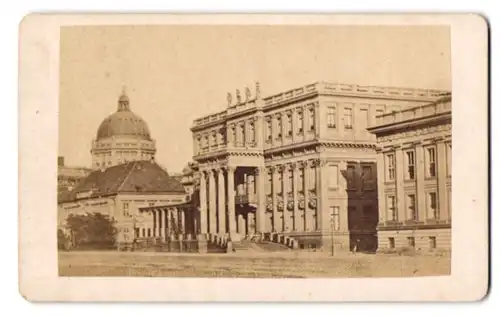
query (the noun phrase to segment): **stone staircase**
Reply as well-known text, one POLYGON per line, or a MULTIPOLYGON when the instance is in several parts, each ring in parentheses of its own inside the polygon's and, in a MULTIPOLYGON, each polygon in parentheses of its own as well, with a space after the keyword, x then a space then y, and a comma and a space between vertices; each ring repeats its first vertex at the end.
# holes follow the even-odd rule
POLYGON ((290 237, 273 233, 275 234, 268 234, 263 236, 257 235, 253 236, 249 236, 238 241, 229 241, 228 237, 215 234, 208 237, 210 252, 242 253, 257 252, 272 252, 289 251, 297 248, 297 241, 290 237))

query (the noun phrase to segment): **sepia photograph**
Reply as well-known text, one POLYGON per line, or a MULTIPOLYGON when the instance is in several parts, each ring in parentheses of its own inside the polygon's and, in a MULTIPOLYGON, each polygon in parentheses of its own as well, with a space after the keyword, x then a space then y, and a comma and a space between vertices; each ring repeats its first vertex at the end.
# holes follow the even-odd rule
POLYGON ((51 232, 58 277, 77 280, 84 277, 171 278, 317 279, 394 278, 451 277, 455 233, 451 221, 461 204, 452 203, 456 193, 452 188, 452 156, 456 110, 452 68, 452 25, 443 23, 316 23, 170 23, 165 24, 83 23, 60 26, 58 37, 57 84, 55 125, 57 150, 49 158, 57 161, 57 186, 50 187, 57 200, 52 209, 56 217, 46 229, 51 232))

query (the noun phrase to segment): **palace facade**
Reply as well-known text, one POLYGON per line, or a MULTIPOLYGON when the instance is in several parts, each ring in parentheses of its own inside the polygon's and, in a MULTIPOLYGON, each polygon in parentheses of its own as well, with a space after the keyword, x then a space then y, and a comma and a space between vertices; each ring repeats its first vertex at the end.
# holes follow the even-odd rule
POLYGON ((272 240, 290 243, 299 248, 329 248, 333 246, 346 252, 353 247, 375 249, 377 244, 376 236, 379 213, 377 173, 376 137, 366 129, 375 122, 377 116, 428 104, 440 98, 446 91, 364 86, 318 82, 263 98, 257 83, 254 96, 248 88, 242 97, 238 90, 235 95, 228 94, 227 106, 224 110, 195 120, 192 127, 194 158, 198 168, 199 190, 199 215, 194 228, 199 238, 213 240, 224 238, 236 242, 244 238, 259 236, 272 240))
POLYGON ((451 249, 451 211, 452 139, 451 135, 452 119, 451 94, 434 102, 392 113, 377 116, 375 123, 369 130, 377 136, 378 196, 379 221, 378 230, 378 249, 413 248, 418 250, 451 249))

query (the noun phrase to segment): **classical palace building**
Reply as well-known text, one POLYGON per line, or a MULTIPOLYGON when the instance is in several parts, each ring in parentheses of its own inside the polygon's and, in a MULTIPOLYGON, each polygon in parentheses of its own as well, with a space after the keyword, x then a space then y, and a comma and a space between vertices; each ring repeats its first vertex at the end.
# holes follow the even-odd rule
POLYGON ((198 168, 199 188, 199 218, 195 226, 200 238, 226 236, 235 243, 245 237, 260 236, 278 241, 294 239, 293 245, 302 248, 328 248, 333 245, 340 250, 348 250, 353 247, 375 249, 377 225, 379 220, 377 184, 377 169, 376 136, 367 131, 367 127, 375 123, 376 116, 425 105, 435 101, 444 95, 446 91, 366 86, 318 82, 266 97, 262 97, 257 83, 254 96, 247 87, 243 97, 237 90, 235 95, 228 94, 227 106, 224 110, 195 120, 192 127, 194 156, 198 168))
POLYGON ((123 90, 123 94, 119 97, 117 111, 103 120, 98 129, 96 139, 92 141, 91 149, 92 159, 92 169, 106 168, 131 161, 148 160, 154 156, 156 152, 156 147, 155 142, 151 137, 147 123, 141 118, 130 110, 130 102, 128 97, 123 90))
POLYGON ((451 249, 451 169, 452 149, 451 126, 452 118, 451 95, 447 95, 434 102, 392 113, 388 113, 377 117, 373 125, 369 130, 377 136, 378 196, 379 221, 378 230, 378 250, 391 248, 415 248, 419 250, 436 249, 451 249))

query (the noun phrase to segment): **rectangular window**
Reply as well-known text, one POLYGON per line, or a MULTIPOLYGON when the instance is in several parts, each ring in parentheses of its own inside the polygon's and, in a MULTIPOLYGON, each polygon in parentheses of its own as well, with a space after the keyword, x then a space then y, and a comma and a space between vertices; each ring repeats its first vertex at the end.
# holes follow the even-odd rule
POLYGON ((395 238, 393 237, 389 237, 388 240, 389 247, 390 249, 394 249, 395 247, 395 238))
POLYGON ((279 171, 277 174, 277 186, 278 186, 277 190, 277 194, 282 194, 283 192, 283 171, 279 171))
POLYGON ((414 151, 407 151, 406 154, 406 167, 407 165, 406 179, 411 180, 413 180, 415 177, 415 166, 414 151))
POLYGON ((369 121, 368 110, 366 109, 361 109, 360 111, 359 124, 356 125, 362 130, 366 130, 367 126, 368 128, 369 121))
POLYGON ((395 158, 394 154, 389 154, 386 156, 387 170, 387 180, 390 181, 394 181, 395 177, 395 158))
POLYGON ((123 205, 123 214, 124 216, 128 216, 130 215, 129 210, 129 203, 124 202, 123 205))
POLYGON ((430 238, 429 236, 429 248, 432 249, 436 249, 437 245, 436 237, 435 236, 431 236, 430 238))
POLYGON ((407 195, 407 215, 409 220, 414 220, 414 221, 418 220, 418 215, 416 207, 415 194, 411 194, 407 195))
POLYGON ((337 188, 338 186, 338 167, 335 165, 332 165, 328 166, 328 176, 329 188, 337 188))
POLYGON ((252 121, 249 125, 249 141, 253 143, 254 141, 255 143, 255 126, 253 122, 252 121))
POLYGON ((327 127, 330 128, 336 128, 336 108, 333 106, 327 108, 327 127))
POLYGON ((288 173, 288 183, 287 188, 288 186, 288 192, 293 192, 293 172, 290 170, 288 173))
POLYGON ((211 145, 214 146, 217 144, 216 133, 214 132, 213 134, 212 132, 211 143, 212 141, 211 145))
POLYGON ((298 189, 299 191, 303 191, 304 189, 304 169, 302 168, 300 169, 299 170, 299 185, 298 189))
POLYGON ((387 197, 387 202, 388 216, 387 220, 390 221, 397 221, 396 201, 395 196, 392 196, 392 195, 387 197))
POLYGON ((428 195, 428 210, 429 212, 428 217, 431 219, 438 219, 439 217, 437 201, 437 196, 436 192, 429 192, 428 195))
POLYGON ((151 228, 148 228, 147 231, 147 237, 151 237, 151 228))
POLYGON ((408 247, 413 248, 415 247, 415 241, 414 237, 407 237, 408 247))
POLYGON ((371 166, 363 166, 362 169, 362 175, 364 182, 368 182, 372 181, 372 170, 371 166))
POLYGON ((286 117, 286 132, 288 136, 291 136, 293 132, 292 129, 292 114, 288 113, 286 117))
POLYGON ((276 120, 277 130, 277 134, 276 138, 279 139, 281 138, 282 134, 282 118, 281 116, 277 116, 276 120))
POLYGON ((309 109, 309 131, 314 131, 315 129, 315 112, 314 108, 310 108, 312 109, 309 109))
POLYGON ((303 132, 303 113, 304 112, 300 111, 298 112, 297 113, 297 133, 300 134, 303 132))
POLYGON ((269 171, 266 175, 265 189, 266 195, 268 195, 272 194, 272 173, 270 172, 269 171))
POLYGON ((270 120, 266 121, 266 135, 268 140, 271 140, 272 138, 272 122, 273 121, 270 120))
POLYGON ((338 231, 340 228, 339 211, 339 207, 337 206, 330 206, 330 223, 333 231, 338 231))
POLYGON ((350 108, 345 108, 344 111, 344 129, 351 130, 352 128, 352 109, 350 108))
POLYGON ((429 148, 427 148, 426 156, 427 172, 427 176, 430 177, 435 177, 436 175, 436 155, 434 146, 429 148))

